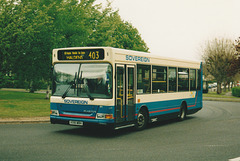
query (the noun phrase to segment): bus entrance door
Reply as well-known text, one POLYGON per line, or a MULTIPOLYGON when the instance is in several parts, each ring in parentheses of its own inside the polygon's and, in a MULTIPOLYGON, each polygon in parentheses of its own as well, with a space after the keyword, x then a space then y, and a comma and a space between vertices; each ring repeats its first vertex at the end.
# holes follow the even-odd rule
POLYGON ((116 123, 122 123, 126 122, 133 121, 135 117, 135 66, 133 65, 122 65, 118 64, 117 66, 116 64, 116 101, 115 99, 116 105, 116 109, 115 113, 116 113, 115 117, 116 119, 116 123))

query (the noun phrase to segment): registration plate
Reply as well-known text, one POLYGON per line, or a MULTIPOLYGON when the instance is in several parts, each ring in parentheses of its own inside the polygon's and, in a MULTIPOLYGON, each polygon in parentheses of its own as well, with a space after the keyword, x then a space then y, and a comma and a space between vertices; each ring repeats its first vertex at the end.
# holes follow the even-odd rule
POLYGON ((71 121, 73 120, 69 121, 69 123, 70 125, 83 126, 83 122, 81 121, 71 121))

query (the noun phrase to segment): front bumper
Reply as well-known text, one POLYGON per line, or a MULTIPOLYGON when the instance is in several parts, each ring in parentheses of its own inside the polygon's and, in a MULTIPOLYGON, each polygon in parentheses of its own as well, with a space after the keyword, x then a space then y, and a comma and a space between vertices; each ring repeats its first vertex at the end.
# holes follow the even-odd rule
POLYGON ((81 121, 83 122, 83 126, 90 125, 99 125, 112 126, 114 123, 114 119, 84 119, 67 117, 55 116, 50 116, 50 122, 53 124, 61 124, 70 125, 69 121, 81 121))

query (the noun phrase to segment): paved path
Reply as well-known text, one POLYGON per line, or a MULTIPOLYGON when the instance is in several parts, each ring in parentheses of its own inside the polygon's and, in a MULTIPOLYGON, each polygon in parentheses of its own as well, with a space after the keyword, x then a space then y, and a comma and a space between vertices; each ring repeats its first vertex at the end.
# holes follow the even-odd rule
POLYGON ((0 117, 0 124, 12 124, 27 123, 39 123, 50 122, 50 116, 48 117, 41 117, 25 118, 9 118, 1 119, 0 117))

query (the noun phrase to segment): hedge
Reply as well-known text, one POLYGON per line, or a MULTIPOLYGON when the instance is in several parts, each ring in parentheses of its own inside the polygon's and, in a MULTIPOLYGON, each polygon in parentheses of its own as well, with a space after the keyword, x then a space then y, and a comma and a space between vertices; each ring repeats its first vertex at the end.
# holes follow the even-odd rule
POLYGON ((240 97, 240 87, 236 87, 232 88, 232 95, 238 97, 240 97))

